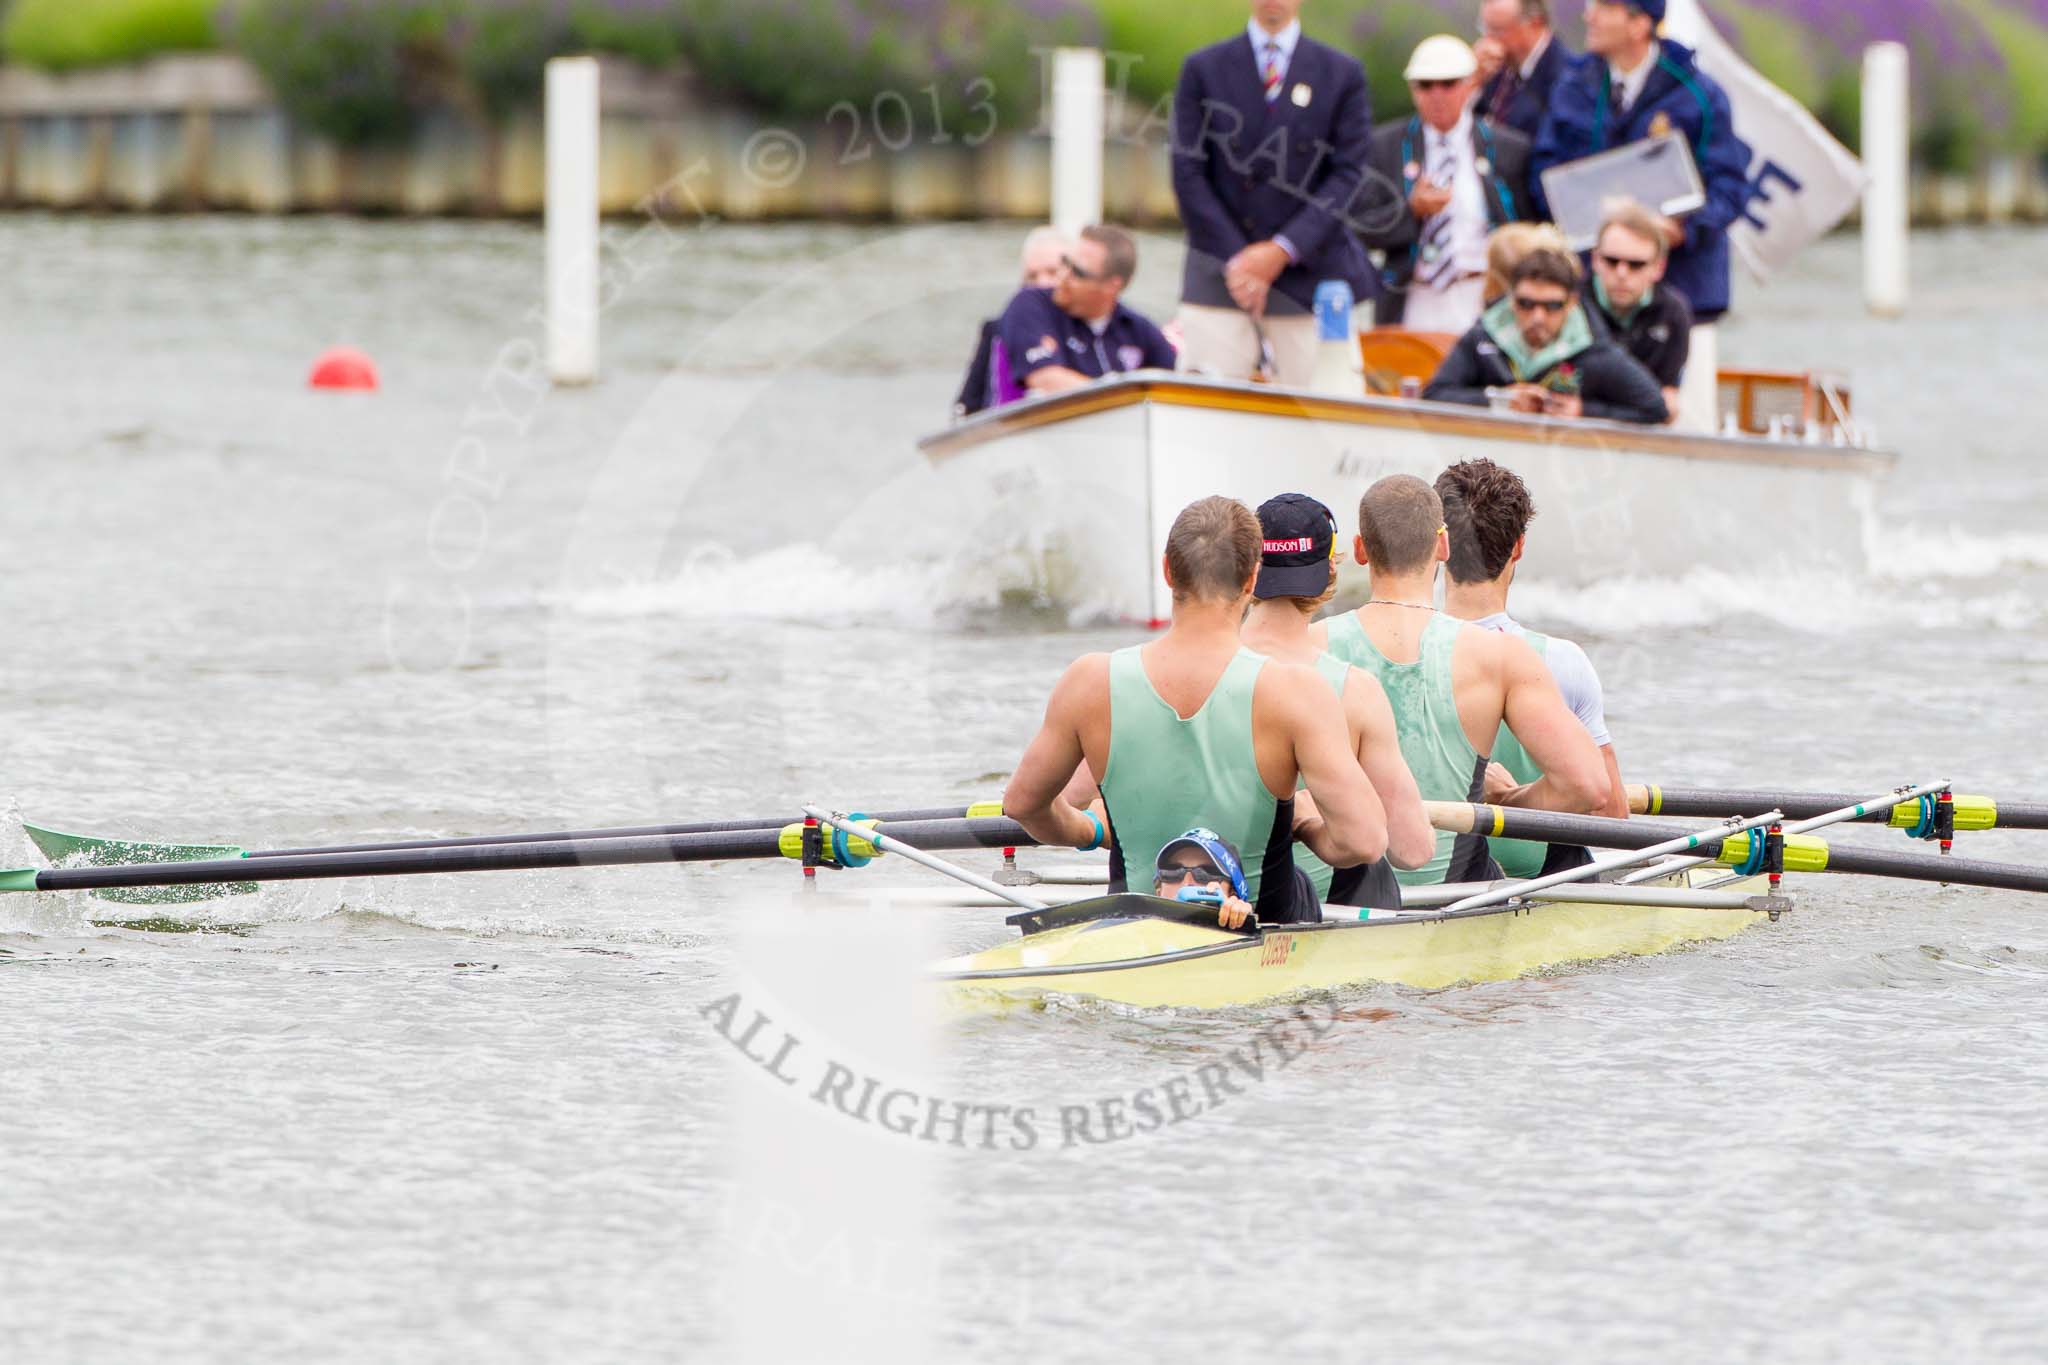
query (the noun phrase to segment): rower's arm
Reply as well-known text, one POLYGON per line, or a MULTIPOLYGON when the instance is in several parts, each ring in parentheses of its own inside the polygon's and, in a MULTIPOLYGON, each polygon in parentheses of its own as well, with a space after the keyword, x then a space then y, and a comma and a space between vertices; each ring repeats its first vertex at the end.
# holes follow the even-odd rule
POLYGON ((1543 659, 1525 641, 1499 634, 1492 641, 1501 654, 1505 722, 1544 776, 1509 793, 1498 804, 1587 814, 1605 807, 1610 799, 1610 778, 1606 764, 1584 725, 1565 703, 1543 659))
POLYGON ((1261 673, 1257 698, 1268 697, 1293 748, 1294 766, 1313 800, 1314 814, 1296 824, 1295 833, 1320 859, 1336 868, 1375 862, 1387 852, 1386 813, 1353 748, 1343 707, 1320 676, 1304 666, 1271 662, 1261 673))
POLYGON ((1435 854, 1435 837, 1414 778, 1400 749, 1394 714, 1382 688, 1368 675, 1353 669, 1345 687, 1345 701, 1353 733, 1357 736, 1356 758, 1382 804, 1388 833, 1388 855, 1396 867, 1407 869, 1423 867, 1435 854))
POLYGON ((1611 743, 1600 747, 1608 779, 1608 794, 1605 803, 1592 813, 1609 818, 1628 819, 1630 814, 1626 790, 1619 768, 1614 748, 1611 743))
POLYGON ((1046 845, 1083 846, 1095 840, 1095 823, 1063 794, 1087 760, 1080 732, 1091 703, 1107 706, 1107 656, 1086 655, 1069 667, 1053 690, 1040 731, 1028 745, 1004 793, 1004 813, 1022 825, 1035 839, 1046 845))

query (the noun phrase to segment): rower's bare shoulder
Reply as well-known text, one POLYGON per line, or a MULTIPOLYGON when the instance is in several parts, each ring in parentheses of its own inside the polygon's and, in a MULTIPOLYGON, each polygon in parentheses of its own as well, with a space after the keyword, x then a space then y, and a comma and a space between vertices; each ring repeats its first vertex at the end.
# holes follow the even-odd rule
POLYGON ((1101 652, 1082 655, 1069 664, 1054 687, 1048 709, 1057 709, 1067 705, 1083 705, 1106 697, 1110 684, 1110 654, 1101 652))
POLYGON ((1541 667, 1541 657, 1522 639, 1506 632, 1484 628, 1469 622, 1460 622, 1461 628, 1454 648, 1487 671, 1505 676, 1532 662, 1541 667))
POLYGON ((1391 704, 1379 679, 1367 669, 1352 666, 1347 669, 1342 696, 1347 715, 1355 719, 1370 719, 1391 714, 1391 704))
POLYGON ((1269 657, 1257 678, 1254 690, 1254 706, 1271 714, 1297 716, 1306 708, 1327 704, 1336 698, 1328 684, 1313 666, 1269 657))

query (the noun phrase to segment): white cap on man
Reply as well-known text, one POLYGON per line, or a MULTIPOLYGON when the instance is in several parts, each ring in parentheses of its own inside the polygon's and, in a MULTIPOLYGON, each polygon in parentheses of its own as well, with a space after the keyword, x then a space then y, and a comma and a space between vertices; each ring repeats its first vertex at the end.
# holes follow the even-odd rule
POLYGON ((1474 75, 1477 69, 1476 57, 1471 47, 1459 37, 1449 34, 1437 34, 1424 39, 1415 49, 1403 73, 1406 81, 1456 81, 1474 75))

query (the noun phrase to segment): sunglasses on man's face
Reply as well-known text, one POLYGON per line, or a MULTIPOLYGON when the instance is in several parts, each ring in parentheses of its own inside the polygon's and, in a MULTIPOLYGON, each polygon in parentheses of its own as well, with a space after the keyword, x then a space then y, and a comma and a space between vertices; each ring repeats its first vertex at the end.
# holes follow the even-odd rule
POLYGON ((1434 79, 1413 81, 1414 86, 1421 91, 1440 91, 1452 89, 1460 84, 1460 80, 1434 79))
POLYGON ((1061 259, 1061 265, 1077 279, 1086 282, 1094 282, 1103 278, 1102 272, 1091 271, 1078 264, 1071 256, 1063 255, 1061 259))
POLYGON ((1568 305, 1569 299, 1550 300, 1533 298, 1516 294, 1513 298, 1513 306, 1517 312, 1534 312, 1539 311, 1551 314, 1561 313, 1568 305))
POLYGON ((1162 887, 1175 885, 1191 879, 1197 884, 1204 885, 1212 882, 1227 883, 1229 879, 1223 871, 1208 862, 1185 867, 1176 865, 1158 869, 1156 875, 1156 884, 1162 887))
POLYGON ((1651 267, 1655 262, 1654 258, 1642 259, 1618 256, 1600 251, 1597 258, 1613 270, 1642 270, 1651 267))

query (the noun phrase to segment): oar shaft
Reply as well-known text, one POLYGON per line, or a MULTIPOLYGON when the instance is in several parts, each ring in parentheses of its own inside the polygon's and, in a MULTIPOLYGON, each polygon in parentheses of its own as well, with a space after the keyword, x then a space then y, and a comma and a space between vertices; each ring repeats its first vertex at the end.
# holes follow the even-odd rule
POLYGON ((2048 868, 1918 852, 1872 849, 1830 844, 1826 871, 1833 872, 2048 894, 2048 868))
MULTIPOLYGON (((250 860, 241 858, 35 871, 30 884, 6 887, 6 879, 23 875, 0 873, 0 888, 49 891, 200 884, 230 881, 272 881, 708 861, 781 857, 781 827, 762 830, 464 846, 454 848, 363 851, 250 860)), ((1013 821, 1002 818, 903 821, 889 826, 890 836, 920 849, 962 849, 1036 845, 1037 841, 1013 821)))
MULTIPOLYGON (((1633 785, 1626 788, 1631 811, 1639 815, 1719 818, 1755 809, 1778 808, 1793 820, 1813 818, 1869 799, 1854 793, 1806 792, 1633 785)), ((1958 796, 1958 801, 1987 801, 1996 808, 1992 828, 2048 830, 2048 803, 2007 801, 1958 796)), ((1857 818, 1858 823, 1890 823, 1893 808, 1880 806, 1857 818)), ((1963 828, 1960 810, 1958 826, 1963 828)))
MULTIPOLYGON (((1544 811, 1455 803, 1425 803, 1435 828, 1596 847, 1643 849, 1677 837, 1704 833, 1679 825, 1647 819, 1617 820, 1544 811)), ((2048 868, 1915 852, 1884 851, 1824 842, 1812 836, 1799 836, 1826 850, 1825 871, 2048 893, 2048 868)), ((1700 842, 1697 853, 1718 856, 1727 836, 1716 833, 1700 842)))
MULTIPOLYGON (((244 857, 251 859, 334 855, 342 853, 396 851, 635 837, 724 834, 780 829, 790 821, 785 817, 713 822, 699 822, 496 835, 462 836, 428 839, 246 851, 244 857)), ((874 818, 890 823, 967 818, 974 807, 934 807, 875 813, 874 818)))

